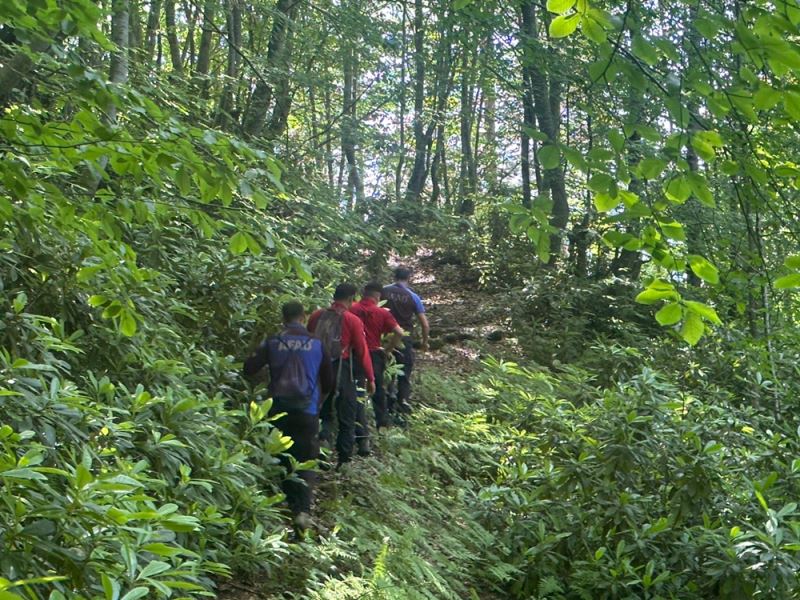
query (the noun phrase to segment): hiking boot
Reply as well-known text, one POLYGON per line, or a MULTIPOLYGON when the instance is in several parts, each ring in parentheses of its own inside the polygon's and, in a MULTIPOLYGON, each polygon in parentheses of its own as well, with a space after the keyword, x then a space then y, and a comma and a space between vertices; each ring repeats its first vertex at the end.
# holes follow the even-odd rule
POLYGON ((293 522, 294 527, 296 532, 300 535, 304 533, 309 529, 313 527, 313 520, 311 516, 308 512, 300 512, 294 517, 293 522))
POLYGON ((371 453, 369 441, 366 439, 359 439, 357 443, 358 447, 357 454, 363 457, 369 456, 371 453))
POLYGON ((413 410, 410 404, 405 401, 400 401, 396 407, 396 411, 401 414, 407 414, 405 415, 412 414, 413 410))

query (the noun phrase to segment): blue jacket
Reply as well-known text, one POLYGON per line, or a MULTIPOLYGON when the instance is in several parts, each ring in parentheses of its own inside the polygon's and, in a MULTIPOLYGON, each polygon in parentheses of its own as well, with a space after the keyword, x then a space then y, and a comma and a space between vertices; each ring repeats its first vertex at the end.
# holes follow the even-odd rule
MULTIPOLYGON (((268 364, 271 382, 279 379, 281 371, 292 352, 299 352, 307 375, 311 381, 316 381, 318 385, 314 386, 311 402, 304 412, 308 414, 319 414, 321 401, 330 391, 334 385, 331 361, 324 351, 321 341, 308 332, 304 326, 298 323, 290 323, 279 336, 271 337, 261 343, 254 353, 245 361, 243 371, 245 377, 251 377, 268 364)), ((274 398, 275 402, 280 403, 280 398, 274 398)))

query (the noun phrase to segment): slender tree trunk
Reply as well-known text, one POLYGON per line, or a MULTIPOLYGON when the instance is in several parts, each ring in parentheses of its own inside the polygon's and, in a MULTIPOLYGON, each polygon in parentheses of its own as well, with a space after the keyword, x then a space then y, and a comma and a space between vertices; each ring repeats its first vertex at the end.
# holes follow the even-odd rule
POLYGON ((402 179, 406 153, 406 134, 405 130, 406 108, 406 87, 405 83, 406 77, 407 53, 407 21, 408 14, 406 0, 402 1, 402 46, 400 72, 400 89, 399 112, 399 147, 398 160, 395 171, 395 200, 398 201, 401 195, 402 179))
MULTIPOLYGON (((203 17, 202 30, 195 69, 195 74, 205 76, 209 74, 212 46, 213 42, 214 22, 217 3, 217 0, 206 0, 203 10, 203 17)), ((204 93, 208 90, 206 86, 204 93)))
POLYGON ((165 0, 165 9, 166 29, 172 68, 173 72, 179 76, 183 76, 183 64, 181 58, 180 44, 177 36, 175 4, 175 0, 165 0))
POLYGON ((425 36, 423 0, 415 0, 414 25, 414 63, 415 67, 414 86, 414 118, 413 125, 415 148, 414 162, 411 175, 406 190, 406 200, 414 202, 420 202, 426 178, 426 155, 427 141, 425 137, 424 116, 425 86, 425 36))
POLYGON ((343 99, 342 151, 347 163, 347 179, 346 196, 351 210, 358 204, 362 203, 364 199, 364 190, 356 155, 356 140, 358 128, 356 109, 356 60, 355 51, 352 45, 348 44, 344 51, 343 72, 344 76, 343 99))
POLYGON ((459 213, 463 215, 469 215, 474 212, 475 174, 473 150, 472 145, 472 130, 474 118, 473 101, 473 74, 475 66, 473 59, 474 53, 472 49, 471 36, 467 36, 463 51, 461 65, 460 116, 460 129, 461 151, 459 191, 460 200, 459 213))
MULTIPOLYGON (((268 46, 266 62, 266 72, 270 74, 280 71, 281 65, 288 64, 287 54, 287 37, 290 24, 296 17, 299 0, 278 0, 274 13, 272 29, 268 46)), ((258 80, 249 106, 244 118, 243 129, 248 136, 256 136, 260 134, 265 124, 274 93, 273 85, 266 81, 258 80)), ((281 73, 281 77, 288 77, 287 73, 281 73)))
MULTIPOLYGON (((557 77, 552 74, 548 77, 540 64, 545 56, 528 56, 535 59, 529 61, 529 74, 533 99, 533 107, 540 131, 547 136, 547 144, 557 144, 559 140, 561 86, 557 77)), ((543 187, 540 191, 540 197, 549 196, 552 202, 552 208, 550 224, 559 231, 550 235, 550 259, 547 263, 552 264, 561 253, 561 244, 562 232, 568 223, 569 217, 569 207, 563 170, 560 164, 544 170, 542 181, 543 187)), ((530 46, 536 41, 537 29, 535 10, 533 0, 524 0, 522 13, 524 43, 530 46)))
POLYGON ((144 38, 144 58, 143 63, 145 68, 159 68, 159 63, 153 64, 154 54, 156 49, 161 10, 161 0, 151 0, 149 7, 148 16, 144 38))
POLYGON ((223 86, 217 111, 216 124, 224 129, 231 129, 235 120, 233 116, 234 104, 234 91, 239 75, 240 56, 236 48, 241 48, 241 33, 242 29, 240 0, 227 0, 226 33, 228 50, 225 82, 223 86))

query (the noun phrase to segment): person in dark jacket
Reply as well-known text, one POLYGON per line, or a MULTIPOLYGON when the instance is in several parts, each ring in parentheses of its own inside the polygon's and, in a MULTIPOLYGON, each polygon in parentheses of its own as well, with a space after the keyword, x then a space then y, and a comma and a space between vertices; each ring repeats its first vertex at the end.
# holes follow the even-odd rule
POLYGON ((384 287, 382 291, 381 298, 386 301, 386 306, 402 329, 409 333, 403 340, 403 346, 396 352, 397 362, 403 366, 403 374, 398 377, 398 387, 396 404, 390 404, 389 410, 393 412, 411 412, 409 401, 411 393, 411 377, 415 361, 415 355, 412 336, 416 320, 421 325, 421 349, 424 353, 428 348, 430 326, 425 313, 425 308, 420 298, 409 286, 409 280, 412 273, 408 267, 400 266, 394 272, 395 280, 394 284, 384 287))
MULTIPOLYGON (((284 327, 281 333, 264 341, 244 363, 243 374, 250 379, 264 367, 268 365, 270 377, 269 389, 273 402, 270 414, 286 413, 274 425, 294 442, 287 452, 298 464, 319 458, 319 415, 321 400, 333 389, 334 381, 330 357, 326 355, 322 343, 305 329, 306 314, 303 305, 295 300, 282 305, 284 327)), ((311 524, 310 516, 316 475, 315 471, 304 470, 296 472, 297 478, 284 479, 282 486, 297 529, 301 532, 311 524)), ((292 461, 284 455, 281 460, 288 472, 292 461)))
POLYGON ((330 350, 333 371, 337 374, 334 394, 329 396, 322 414, 323 428, 323 436, 331 430, 334 406, 338 423, 336 446, 338 460, 338 468, 351 461, 356 441, 356 427, 358 416, 357 386, 356 373, 363 373, 366 380, 367 394, 375 393, 375 379, 363 324, 360 319, 349 311, 354 301, 357 290, 352 284, 343 283, 336 286, 331 307, 314 311, 309 320, 309 330, 317 335, 330 350))

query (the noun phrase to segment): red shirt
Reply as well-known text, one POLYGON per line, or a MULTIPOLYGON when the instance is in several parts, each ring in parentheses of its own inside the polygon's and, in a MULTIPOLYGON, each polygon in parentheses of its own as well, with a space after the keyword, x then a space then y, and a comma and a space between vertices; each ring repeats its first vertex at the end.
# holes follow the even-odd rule
MULTIPOLYGON (((330 308, 343 315, 341 344, 343 349, 342 358, 350 358, 352 348, 359 360, 368 380, 374 382, 374 373, 365 334, 364 326, 361 320, 355 315, 348 311, 346 306, 339 302, 334 302, 330 308)), ((324 309, 319 309, 312 314, 308 321, 308 330, 313 333, 320 315, 324 309)))
POLYGON ((398 325, 397 321, 387 309, 380 307, 374 299, 370 297, 364 297, 361 301, 353 304, 350 309, 351 312, 360 318, 364 325, 367 344, 370 351, 380 349, 381 347, 381 335, 393 332, 398 325))

